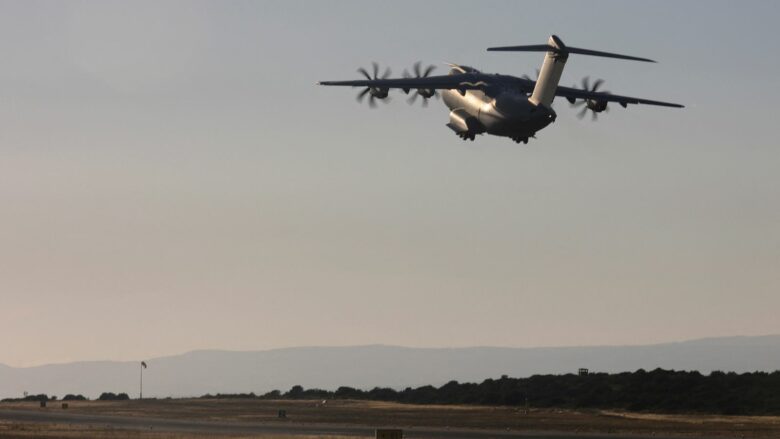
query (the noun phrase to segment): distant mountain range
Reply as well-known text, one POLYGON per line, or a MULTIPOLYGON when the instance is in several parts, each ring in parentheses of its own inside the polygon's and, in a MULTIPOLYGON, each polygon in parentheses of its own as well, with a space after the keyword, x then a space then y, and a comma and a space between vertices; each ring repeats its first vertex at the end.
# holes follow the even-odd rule
MULTIPOLYGON (((753 371, 772 371, 780 369, 780 335, 714 338, 655 345, 527 348, 474 347, 468 348, 413 348, 378 345, 346 347, 303 347, 256 351, 234 351, 206 350, 145 360, 148 366, 144 373, 144 396, 199 396, 206 393, 264 393, 274 389, 287 390, 295 384, 310 388, 335 389, 341 385, 365 389, 377 386, 401 389, 429 384, 440 385, 452 380, 475 382, 504 375, 524 377, 536 374, 575 373, 580 366, 601 372, 618 372, 658 368, 700 371, 704 374, 714 370, 742 372, 753 371)), ((94 398, 104 391, 125 392, 137 398, 139 387, 139 362, 89 361, 18 368, 0 364, 0 397, 20 397, 25 390, 31 394, 45 393, 62 397, 67 393, 81 394, 94 398)))

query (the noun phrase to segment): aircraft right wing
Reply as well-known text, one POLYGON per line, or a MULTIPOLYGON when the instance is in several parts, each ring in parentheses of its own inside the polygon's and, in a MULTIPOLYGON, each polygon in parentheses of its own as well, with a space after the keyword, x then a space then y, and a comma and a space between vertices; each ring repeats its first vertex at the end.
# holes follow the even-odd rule
POLYGON ((632 97, 624 96, 603 92, 594 92, 581 89, 558 86, 555 95, 567 98, 570 102, 576 99, 593 100, 611 102, 615 102, 625 107, 629 104, 637 104, 652 105, 679 108, 685 108, 680 104, 652 100, 632 97))

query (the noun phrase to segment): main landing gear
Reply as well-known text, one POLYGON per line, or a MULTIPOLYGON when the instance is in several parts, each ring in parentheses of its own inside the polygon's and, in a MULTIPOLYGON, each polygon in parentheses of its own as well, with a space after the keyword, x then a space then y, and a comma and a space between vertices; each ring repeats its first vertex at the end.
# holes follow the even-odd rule
MULTIPOLYGON (((472 132, 465 131, 456 133, 458 137, 465 141, 474 141, 477 134, 472 132)), ((510 138, 517 143, 528 144, 530 138, 535 138, 535 136, 515 136, 510 138)))

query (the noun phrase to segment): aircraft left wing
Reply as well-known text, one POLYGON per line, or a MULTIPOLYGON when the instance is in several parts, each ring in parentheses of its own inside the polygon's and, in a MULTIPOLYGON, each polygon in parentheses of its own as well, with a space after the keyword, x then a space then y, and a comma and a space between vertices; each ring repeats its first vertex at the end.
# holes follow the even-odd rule
POLYGON ((637 104, 652 105, 679 108, 685 108, 680 104, 645 99, 618 95, 604 92, 594 92, 581 89, 558 86, 555 95, 566 98, 571 101, 577 99, 591 100, 611 102, 615 102, 625 107, 629 104, 637 104))
MULTIPOLYGON (((468 90, 485 90, 493 86, 503 87, 507 86, 514 87, 525 92, 533 92, 535 81, 512 76, 469 72, 455 75, 445 75, 414 78, 382 79, 366 79, 339 81, 321 81, 316 84, 327 86, 340 86, 363 87, 382 89, 396 88, 406 91, 416 89, 455 89, 463 91, 468 90)), ((589 99, 617 103, 624 107, 630 104, 639 104, 683 108, 681 104, 631 97, 602 92, 596 92, 575 88, 558 86, 555 95, 563 97, 571 101, 578 99, 589 99)))
MULTIPOLYGON (((499 75, 493 75, 481 73, 463 73, 465 74, 432 76, 416 78, 378 79, 368 79, 337 81, 322 81, 317 83, 318 85, 333 86, 344 86, 377 88, 381 89, 385 88, 389 89, 392 88, 405 90, 420 89, 448 89, 469 90, 478 89, 483 90, 493 84, 500 82, 499 75)), ((528 81, 518 78, 512 78, 523 83, 528 83, 527 86, 533 89, 533 81, 528 81)))

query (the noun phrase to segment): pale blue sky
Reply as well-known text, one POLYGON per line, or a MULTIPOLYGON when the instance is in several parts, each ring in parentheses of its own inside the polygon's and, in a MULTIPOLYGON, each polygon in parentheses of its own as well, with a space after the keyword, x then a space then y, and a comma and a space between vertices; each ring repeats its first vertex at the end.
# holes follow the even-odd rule
POLYGON ((382 343, 414 346, 634 344, 709 336, 780 333, 780 147, 777 140, 777 107, 780 103, 780 5, 776 2, 225 2, 68 2, 0 1, 0 347, 0 363, 23 365, 82 359, 137 359, 201 348, 254 349, 288 346, 382 343), (441 102, 409 108, 402 96, 374 111, 354 102, 355 90, 317 87, 316 80, 356 78, 355 69, 376 60, 400 73, 417 61, 464 63, 492 73, 531 74, 541 63, 541 54, 487 53, 488 46, 542 43, 553 32, 570 45, 654 58, 658 65, 572 56, 561 81, 567 86, 587 75, 606 79, 605 88, 617 93, 683 103, 686 110, 617 106, 596 123, 578 119, 565 101, 555 101, 559 119, 525 147, 491 136, 464 143, 445 127, 448 112, 441 102))

